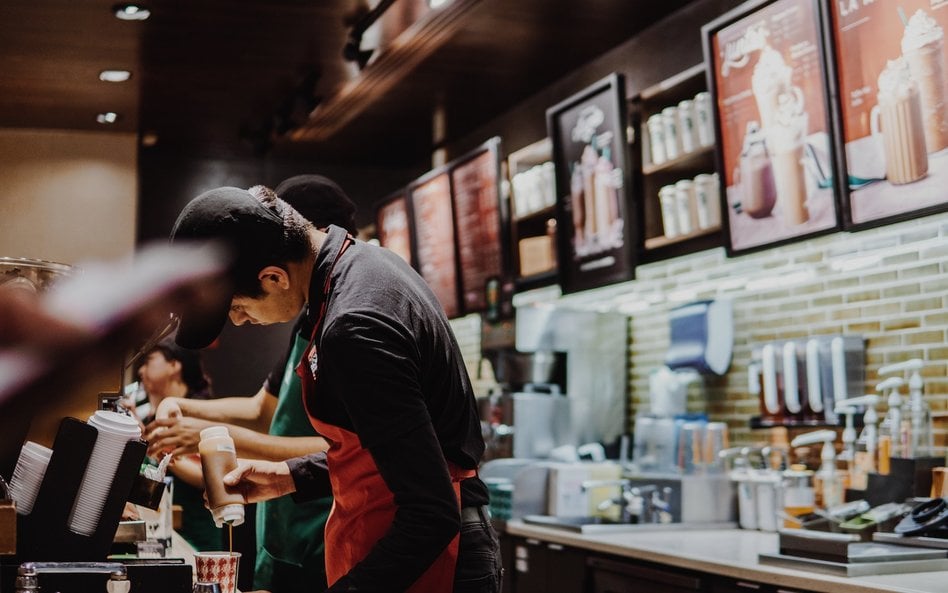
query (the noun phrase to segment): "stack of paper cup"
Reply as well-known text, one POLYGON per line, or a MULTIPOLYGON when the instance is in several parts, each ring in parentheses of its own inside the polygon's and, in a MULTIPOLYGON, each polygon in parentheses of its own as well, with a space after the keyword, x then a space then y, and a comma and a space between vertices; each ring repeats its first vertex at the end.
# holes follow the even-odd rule
POLYGON ((36 443, 28 440, 21 449, 9 486, 10 493, 17 506, 17 513, 23 515, 30 515, 52 454, 52 450, 36 443))
POLYGON ((71 530, 82 535, 92 535, 95 531, 126 445, 130 441, 140 439, 141 431, 138 422, 129 416, 111 411, 99 410, 90 417, 88 423, 98 430, 97 438, 79 488, 78 494, 68 521, 71 530))

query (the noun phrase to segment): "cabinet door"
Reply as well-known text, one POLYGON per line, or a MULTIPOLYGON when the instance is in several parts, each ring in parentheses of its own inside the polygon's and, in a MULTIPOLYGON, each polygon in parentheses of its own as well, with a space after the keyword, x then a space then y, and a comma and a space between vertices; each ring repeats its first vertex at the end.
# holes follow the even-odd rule
POLYGON ((586 552, 584 551, 552 543, 547 543, 546 557, 548 568, 548 580, 546 592, 553 593, 578 593, 586 590, 586 552))
POLYGON ((751 581, 715 576, 710 578, 709 593, 773 593, 772 587, 751 581))
POLYGON ((691 593, 703 591, 703 582, 699 575, 684 571, 673 571, 667 568, 631 562, 597 558, 588 561, 591 569, 592 593, 691 593))
POLYGON ((515 592, 524 593, 537 593, 546 591, 548 582, 548 550, 545 543, 531 538, 515 540, 514 546, 513 587, 515 592))
POLYGON ((502 567, 503 567, 502 590, 506 593, 514 593, 514 585, 515 563, 514 551, 516 538, 500 533, 499 539, 502 567))

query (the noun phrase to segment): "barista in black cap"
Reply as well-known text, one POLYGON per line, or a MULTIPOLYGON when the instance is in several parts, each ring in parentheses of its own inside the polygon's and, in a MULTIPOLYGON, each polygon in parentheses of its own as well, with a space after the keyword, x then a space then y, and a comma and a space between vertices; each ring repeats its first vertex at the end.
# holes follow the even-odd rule
POLYGON ((184 317, 177 338, 182 345, 201 348, 216 337, 228 316, 234 324, 288 322, 307 304, 313 331, 299 368, 307 412, 316 430, 330 441, 325 473, 314 456, 278 462, 243 461, 227 480, 250 501, 291 493, 300 498, 332 490, 336 503, 326 529, 326 554, 330 591, 495 591, 499 589, 499 551, 483 506, 487 501, 486 487, 475 475, 484 447, 470 382, 456 342, 440 304, 425 283, 400 257, 384 249, 355 241, 340 227, 320 232, 283 201, 266 194, 261 201, 243 189, 219 188, 196 197, 181 213, 172 234, 172 241, 215 239, 233 248, 232 297, 219 303, 217 314, 195 319, 184 317))
MULTIPOLYGON (((305 313, 299 317, 287 352, 274 367, 258 393, 251 397, 232 397, 205 401, 165 399, 157 409, 157 420, 148 427, 149 450, 156 454, 166 450, 181 453, 196 452, 201 430, 213 424, 228 424, 239 456, 250 458, 281 461, 289 457, 327 450, 328 445, 314 430, 303 407, 300 381, 294 369, 309 343, 312 328, 305 313)), ((254 569, 254 587, 278 593, 305 593, 326 588, 323 532, 332 504, 332 496, 299 503, 287 496, 258 503, 256 522, 257 551, 254 569)), ((335 223, 354 235, 356 206, 332 180, 318 175, 299 175, 286 180, 276 187, 277 194, 321 230, 335 223)), ((262 187, 248 189, 251 193, 269 191, 262 187)))

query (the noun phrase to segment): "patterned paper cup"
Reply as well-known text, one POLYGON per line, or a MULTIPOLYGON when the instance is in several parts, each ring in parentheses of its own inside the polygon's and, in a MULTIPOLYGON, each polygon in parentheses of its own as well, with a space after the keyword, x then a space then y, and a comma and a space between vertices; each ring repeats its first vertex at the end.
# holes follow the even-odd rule
POLYGON ((241 554, 237 552, 198 552, 194 553, 197 582, 216 582, 220 584, 221 593, 236 593, 238 565, 241 554))

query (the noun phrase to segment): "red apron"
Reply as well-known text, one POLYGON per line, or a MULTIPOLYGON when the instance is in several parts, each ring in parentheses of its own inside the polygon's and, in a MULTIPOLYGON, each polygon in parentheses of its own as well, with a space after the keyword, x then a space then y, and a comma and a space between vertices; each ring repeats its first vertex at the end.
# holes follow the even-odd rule
MULTIPOLYGON (((364 558, 389 529, 394 519, 396 508, 393 495, 384 482, 368 450, 362 448, 358 435, 342 428, 319 420, 307 409, 310 420, 316 431, 331 442, 327 455, 327 462, 334 501, 325 529, 325 551, 327 579, 330 586, 345 575, 364 558)), ((450 592, 453 587, 459 539, 457 534, 448 546, 434 562, 407 591, 413 593, 450 592)), ((304 404, 315 394, 316 342, 325 315, 333 269, 339 258, 351 243, 351 239, 347 237, 327 273, 318 315, 310 342, 297 369, 301 379, 304 404)), ((460 502, 460 481, 475 475, 475 470, 463 470, 448 463, 456 497, 460 502)))

